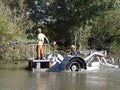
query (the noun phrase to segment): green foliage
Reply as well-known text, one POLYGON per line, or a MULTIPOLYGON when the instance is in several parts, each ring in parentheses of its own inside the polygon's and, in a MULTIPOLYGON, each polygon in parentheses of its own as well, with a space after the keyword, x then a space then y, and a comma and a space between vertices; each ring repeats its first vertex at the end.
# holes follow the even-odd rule
POLYGON ((39 4, 35 5, 34 0, 0 0, 0 31, 0 38, 1 42, 0 47, 0 58, 5 59, 12 58, 16 58, 19 54, 23 52, 24 47, 19 45, 17 46, 11 45, 9 48, 9 44, 8 46, 9 41, 22 42, 30 40, 35 40, 37 32, 36 31, 36 27, 40 25, 41 26, 43 27, 43 31, 48 37, 50 41, 56 41, 59 49, 68 49, 71 44, 76 44, 78 50, 79 49, 85 49, 83 48, 92 49, 105 49, 115 51, 115 50, 119 50, 120 45, 119 41, 120 41, 119 33, 120 35, 119 24, 120 26, 119 17, 119 10, 115 11, 119 7, 120 1, 118 0, 37 0, 39 4))
MULTIPOLYGON (((17 52, 13 50, 15 49, 11 47, 10 47, 9 43, 12 41, 17 42, 21 42, 25 40, 26 38, 26 37, 20 27, 21 27, 20 19, 21 21, 21 19, 16 17, 11 11, 9 7, 5 7, 4 5, 5 4, 0 1, 0 12, 1 10, 0 14, 0 18, 1 16, 0 21, 0 42, 1 40, 0 47, 0 58, 5 60, 6 59, 12 59, 17 52)), ((18 48, 17 51, 19 51, 18 48)), ((17 59, 17 56, 16 57, 17 59)))
MULTIPOLYGON (((119 2, 116 0, 112 1, 100 0, 51 0, 49 1, 49 5, 46 4, 47 0, 46 2, 42 0, 37 0, 38 2, 38 4, 36 5, 33 0, 27 0, 26 3, 27 5, 28 3, 28 8, 32 9, 33 13, 31 14, 30 19, 34 21, 36 24, 44 22, 43 25, 48 27, 49 32, 47 33, 50 39, 51 38, 53 40, 57 41, 57 42, 59 46, 68 48, 71 45, 69 44, 74 44, 75 42, 76 41, 77 46, 79 49, 84 48, 89 48, 88 44, 87 43, 88 39, 90 35, 90 31, 92 27, 92 25, 91 25, 94 21, 95 17, 97 17, 99 16, 105 11, 113 9, 118 8, 119 2), (55 19, 55 22, 46 22, 45 19, 55 19), (77 37, 77 41, 76 39, 75 41, 75 37, 77 37), (44 13, 42 12, 39 11, 44 11, 44 13), (39 14, 39 18, 38 16, 39 14)), ((33 28, 33 32, 31 29, 31 31, 35 36, 34 29, 33 28)))
POLYGON ((57 37, 58 35, 61 36, 56 38, 58 41, 59 39, 59 45, 63 45, 64 47, 68 47, 71 45, 69 44, 74 44, 75 36, 77 36, 77 41, 76 39, 77 47, 81 49, 81 45, 83 49, 84 48, 88 47, 88 46, 87 42, 90 34, 90 29, 91 31, 92 26, 91 24, 93 23, 95 18, 99 16, 105 11, 109 10, 114 9, 117 7, 116 1, 96 0, 61 0, 56 0, 51 4, 51 8, 50 9, 54 17, 55 19, 56 17, 56 21, 52 26, 52 28, 56 34, 57 37))
POLYGON ((102 49, 106 49, 110 51, 119 51, 120 44, 119 40, 120 42, 120 19, 119 12, 120 14, 119 10, 113 10, 115 11, 111 11, 104 13, 105 14, 100 17, 102 18, 99 18, 96 22, 98 23, 95 23, 93 28, 92 29, 91 34, 91 38, 89 40, 89 45, 90 45, 92 49, 97 49, 101 50, 102 49))

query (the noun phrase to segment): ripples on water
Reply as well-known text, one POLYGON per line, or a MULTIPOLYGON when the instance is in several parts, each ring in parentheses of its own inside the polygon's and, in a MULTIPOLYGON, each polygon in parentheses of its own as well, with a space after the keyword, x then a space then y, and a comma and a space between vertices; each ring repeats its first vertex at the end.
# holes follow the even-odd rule
POLYGON ((101 67, 99 70, 90 71, 76 72, 44 72, 36 71, 34 72, 30 71, 26 71, 25 69, 26 63, 22 63, 20 62, 16 64, 14 63, 4 63, 0 64, 0 90, 120 90, 120 69, 110 68, 101 67))

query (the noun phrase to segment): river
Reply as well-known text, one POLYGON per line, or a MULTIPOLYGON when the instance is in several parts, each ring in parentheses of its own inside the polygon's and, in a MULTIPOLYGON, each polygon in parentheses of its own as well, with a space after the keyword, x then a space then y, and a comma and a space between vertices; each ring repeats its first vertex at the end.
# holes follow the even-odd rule
POLYGON ((120 69, 110 68, 104 67, 100 67, 100 69, 91 71, 73 72, 50 72, 32 71, 28 71, 24 68, 28 65, 27 64, 26 62, 19 62, 15 63, 0 63, 0 90, 120 90, 120 69))

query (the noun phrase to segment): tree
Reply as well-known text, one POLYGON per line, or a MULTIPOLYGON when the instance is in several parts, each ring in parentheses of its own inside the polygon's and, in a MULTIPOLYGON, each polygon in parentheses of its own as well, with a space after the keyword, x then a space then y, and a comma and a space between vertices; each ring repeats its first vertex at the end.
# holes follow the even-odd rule
POLYGON ((120 25, 119 27, 120 23, 120 17, 119 12, 120 14, 119 10, 115 10, 113 11, 109 11, 104 13, 104 15, 103 15, 98 19, 95 21, 98 23, 94 23, 93 27, 91 31, 91 38, 89 40, 89 45, 92 49, 96 49, 101 50, 106 49, 110 51, 119 51, 120 44, 119 40, 120 42, 120 25))
MULTIPOLYGON (((0 21, 0 42, 1 40, 0 47, 0 59, 13 59, 13 57, 18 58, 19 50, 20 49, 15 49, 12 44, 12 47, 11 44, 10 46, 11 42, 22 42, 26 40, 27 40, 25 33, 25 29, 27 29, 27 26, 29 26, 28 24, 26 27, 25 25, 27 21, 26 22, 24 21, 23 20, 24 15, 23 15, 22 11, 17 10, 17 9, 14 4, 14 6, 11 6, 15 8, 10 8, 9 4, 11 5, 10 3, 12 2, 8 2, 4 3, 0 0, 0 18, 1 16, 0 21), (22 13, 19 13, 20 12, 22 13)), ((22 8, 21 10, 23 10, 22 8)))
POLYGON ((89 37, 91 28, 95 18, 100 16, 105 11, 111 10, 112 9, 117 8, 118 5, 117 4, 115 0, 114 1, 98 0, 55 0, 51 5, 50 9, 52 14, 56 21, 53 25, 52 23, 52 30, 58 35, 61 37, 57 37, 57 40, 61 40, 58 42, 60 43, 66 47, 70 45, 68 44, 72 44, 74 39, 73 39, 78 33, 77 38, 77 44, 79 48, 80 44, 85 44, 81 46, 87 46, 87 42, 89 37))

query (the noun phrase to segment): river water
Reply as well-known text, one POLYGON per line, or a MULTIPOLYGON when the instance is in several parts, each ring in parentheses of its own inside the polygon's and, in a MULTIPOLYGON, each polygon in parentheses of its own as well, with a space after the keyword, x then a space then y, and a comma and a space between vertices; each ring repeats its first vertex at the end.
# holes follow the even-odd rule
POLYGON ((50 72, 32 71, 28 71, 24 68, 27 66, 26 62, 18 62, 16 63, 0 63, 0 90, 120 90, 120 69, 110 68, 104 67, 100 67, 100 69, 91 71, 73 72, 50 72))

